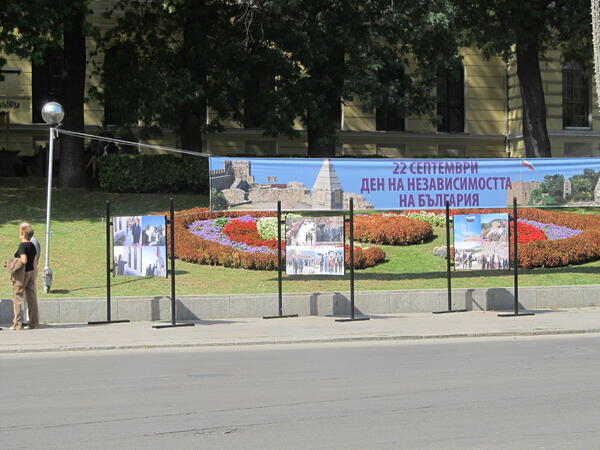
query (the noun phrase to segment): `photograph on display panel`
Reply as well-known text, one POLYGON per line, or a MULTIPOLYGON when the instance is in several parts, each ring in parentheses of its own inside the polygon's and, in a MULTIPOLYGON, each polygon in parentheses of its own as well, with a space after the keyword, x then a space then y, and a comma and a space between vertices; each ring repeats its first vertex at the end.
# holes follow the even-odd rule
POLYGON ((509 257, 508 214, 504 213, 497 214, 454 215, 454 232, 455 266, 456 270, 510 270, 509 257))
POLYGON ((166 254, 166 247, 162 246, 146 246, 142 248, 143 275, 150 277, 166 277, 167 273, 166 254))
POLYGON ((142 247, 138 246, 114 246, 114 273, 118 276, 144 276, 142 269, 142 247))
POLYGON ((113 217, 114 274, 120 276, 132 276, 163 277, 167 276, 166 241, 166 216, 162 215, 155 216, 133 216, 113 217))
POLYGON ((142 246, 166 246, 166 216, 162 215, 158 215, 156 216, 143 216, 141 221, 142 233, 142 246))
POLYGON ((286 275, 344 275, 344 222, 343 217, 289 217, 286 221, 286 275))
POLYGON ((142 216, 125 216, 121 217, 113 217, 113 246, 142 246, 142 226, 141 224, 142 216))

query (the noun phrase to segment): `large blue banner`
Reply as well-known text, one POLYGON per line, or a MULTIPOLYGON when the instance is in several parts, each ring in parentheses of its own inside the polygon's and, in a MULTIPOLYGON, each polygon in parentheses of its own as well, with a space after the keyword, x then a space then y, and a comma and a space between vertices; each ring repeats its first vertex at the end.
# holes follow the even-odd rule
POLYGON ((240 158, 210 157, 211 206, 212 210, 276 210, 277 201, 281 201, 283 210, 344 210, 348 208, 349 199, 353 197, 356 210, 440 209, 445 207, 447 200, 452 208, 501 208, 511 205, 514 196, 521 206, 600 206, 600 158, 495 159, 409 160, 373 159, 304 159, 282 158, 240 158))

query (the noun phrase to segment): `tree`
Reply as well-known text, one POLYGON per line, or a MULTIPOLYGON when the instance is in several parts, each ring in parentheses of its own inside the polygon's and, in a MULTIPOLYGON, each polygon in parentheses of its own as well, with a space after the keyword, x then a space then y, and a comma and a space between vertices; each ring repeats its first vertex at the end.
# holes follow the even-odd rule
MULTIPOLYGON (((58 0, 52 3, 35 0, 24 2, 17 0, 5 0, 0 11, 0 50, 8 54, 15 54, 24 58, 30 58, 34 64, 43 62, 48 49, 63 48, 66 73, 65 83, 67 87, 61 99, 66 112, 63 126, 70 131, 84 132, 83 111, 85 84, 86 54, 85 35, 89 28, 85 23, 88 12, 86 0, 58 0)), ((62 136, 59 181, 61 186, 78 187, 85 185, 85 155, 83 151, 83 141, 78 138, 62 136)))
POLYGON ((547 194, 552 200, 553 204, 559 204, 563 203, 564 177, 563 175, 545 175, 540 187, 543 193, 547 194))
POLYGON ((433 1, 393 2, 380 0, 263 0, 244 2, 251 12, 249 29, 252 40, 274 47, 288 57, 293 75, 279 80, 278 92, 307 128, 308 155, 314 157, 335 157, 336 133, 340 126, 341 104, 357 97, 370 109, 384 104, 394 108, 406 116, 431 114, 435 108, 434 88, 440 71, 448 70, 457 59, 456 30, 453 24, 455 11, 449 1, 433 1))
POLYGON ((493 55, 502 55, 506 61, 514 57, 517 65, 517 75, 519 80, 523 107, 523 132, 527 157, 551 157, 551 150, 546 123, 546 106, 540 68, 540 59, 548 49, 562 48, 565 54, 579 54, 586 35, 589 47, 591 33, 589 0, 488 0, 484 2, 477 0, 456 0, 456 4, 462 11, 460 25, 467 30, 468 43, 474 42, 489 57, 493 55))
POLYGON ((237 65, 244 62, 243 29, 232 21, 240 8, 234 3, 217 0, 194 1, 189 0, 121 2, 116 5, 121 14, 115 27, 99 39, 99 51, 112 57, 96 69, 102 78, 103 90, 92 90, 93 95, 118 112, 119 125, 137 125, 138 119, 142 124, 142 136, 159 136, 163 128, 172 129, 180 139, 182 148, 198 151, 202 149, 202 133, 220 128, 223 119, 240 119, 242 85, 239 78, 237 65), (207 121, 207 106, 217 114, 207 121))

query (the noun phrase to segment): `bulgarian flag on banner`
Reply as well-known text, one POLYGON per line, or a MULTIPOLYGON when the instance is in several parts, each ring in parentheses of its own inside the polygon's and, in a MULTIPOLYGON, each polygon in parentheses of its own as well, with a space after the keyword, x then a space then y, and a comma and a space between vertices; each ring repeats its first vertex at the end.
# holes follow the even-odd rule
POLYGON ((522 165, 531 170, 531 171, 535 171, 535 167, 530 162, 526 160, 522 160, 521 162, 521 166, 522 165))

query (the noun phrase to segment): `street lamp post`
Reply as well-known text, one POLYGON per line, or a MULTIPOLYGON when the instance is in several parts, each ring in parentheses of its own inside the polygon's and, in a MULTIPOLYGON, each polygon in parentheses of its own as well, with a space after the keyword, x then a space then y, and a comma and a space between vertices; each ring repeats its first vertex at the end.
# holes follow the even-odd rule
POLYGON ((50 126, 49 131, 49 139, 47 195, 46 227, 45 258, 45 265, 43 273, 45 292, 49 294, 52 283, 52 270, 49 265, 50 245, 50 230, 51 204, 52 188, 53 166, 53 158, 54 142, 56 130, 61 123, 64 117, 64 111, 61 105, 55 102, 49 102, 43 106, 41 114, 44 121, 50 126))

